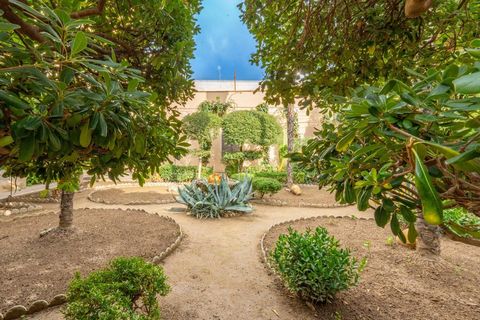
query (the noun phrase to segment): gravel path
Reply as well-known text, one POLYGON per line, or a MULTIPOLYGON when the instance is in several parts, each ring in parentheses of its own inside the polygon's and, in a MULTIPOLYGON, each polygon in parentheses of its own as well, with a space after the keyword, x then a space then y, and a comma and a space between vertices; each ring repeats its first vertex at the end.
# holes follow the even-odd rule
MULTIPOLYGON (((257 205, 254 213, 247 216, 214 220, 197 220, 178 210, 183 208, 176 204, 134 206, 147 211, 157 212, 174 218, 182 227, 187 236, 177 250, 165 260, 164 267, 173 291, 167 296, 160 299, 164 319, 178 320, 209 319, 227 320, 286 319, 315 319, 314 313, 304 304, 287 295, 273 276, 269 275, 262 262, 259 247, 260 238, 272 225, 282 221, 304 217, 327 215, 345 215, 370 216, 365 213, 359 213, 355 207, 349 207, 330 209, 275 207, 257 205)), ((85 198, 88 191, 79 194, 75 200, 76 207, 128 208, 125 206, 113 205, 109 206, 90 202, 85 198)), ((44 320, 62 320, 60 309, 53 309, 33 316, 29 319, 44 320)))

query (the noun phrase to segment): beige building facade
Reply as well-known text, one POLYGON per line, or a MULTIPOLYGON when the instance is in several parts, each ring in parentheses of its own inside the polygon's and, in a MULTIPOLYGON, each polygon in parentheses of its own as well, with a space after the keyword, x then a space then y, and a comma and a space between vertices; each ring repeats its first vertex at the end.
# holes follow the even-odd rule
MULTIPOLYGON (((264 103, 265 94, 260 91, 256 91, 259 87, 259 81, 241 81, 219 80, 197 80, 195 83, 195 96, 183 106, 179 106, 178 109, 182 118, 187 115, 197 111, 200 104, 204 101, 213 101, 218 100, 222 102, 232 102, 234 107, 228 112, 243 110, 254 110, 256 106, 264 103)), ((299 135, 300 139, 312 137, 315 130, 321 124, 321 116, 317 110, 313 110, 309 115, 297 105, 294 106, 297 114, 299 135)), ((213 142, 212 149, 212 154, 208 165, 213 167, 215 172, 224 172, 224 167, 222 160, 223 150, 222 135, 221 133, 218 138, 213 142)), ((286 121, 282 115, 280 106, 269 106, 269 113, 277 117, 284 131, 284 142, 286 145, 286 121)), ((177 162, 177 164, 188 165, 198 165, 198 158, 190 154, 177 162)), ((271 148, 269 155, 271 163, 274 165, 278 163, 278 146, 271 148)), ((194 142, 192 142, 192 151, 199 146, 194 142)))

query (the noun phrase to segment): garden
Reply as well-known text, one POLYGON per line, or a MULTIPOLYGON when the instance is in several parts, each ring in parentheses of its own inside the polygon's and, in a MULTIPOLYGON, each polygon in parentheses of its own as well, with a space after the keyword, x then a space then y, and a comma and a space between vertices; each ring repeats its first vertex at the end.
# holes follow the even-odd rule
POLYGON ((251 61, 265 68, 261 86, 266 102, 248 110, 237 110, 231 102, 206 101, 182 119, 177 107, 193 97, 191 61, 199 28, 196 19, 202 4, 198 1, 38 1, 0 0, 0 167, 5 178, 26 178, 27 190, 0 198, 0 320, 224 319, 476 319, 480 310, 479 266, 480 247, 480 3, 473 1, 388 0, 371 2, 277 1, 244 1, 239 6, 241 17, 258 44, 251 61), (323 117, 309 139, 299 138, 296 108, 319 109, 323 117), (215 170, 211 164, 213 142, 221 136, 225 148, 221 155, 224 171, 215 170), (177 162, 188 154, 197 160, 193 166, 177 162))

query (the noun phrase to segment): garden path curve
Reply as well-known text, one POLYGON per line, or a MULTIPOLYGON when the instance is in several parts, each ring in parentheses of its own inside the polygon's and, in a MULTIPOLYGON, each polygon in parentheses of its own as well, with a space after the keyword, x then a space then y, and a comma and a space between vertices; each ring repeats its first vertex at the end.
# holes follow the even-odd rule
MULTIPOLYGON (((175 204, 166 205, 140 205, 134 207, 153 212, 157 212, 174 218, 182 227, 186 235, 180 246, 165 260, 164 265, 172 290, 168 296, 160 298, 161 307, 163 311, 163 319, 171 320, 215 319, 220 320, 293 319, 298 320, 315 319, 313 312, 305 305, 288 296, 273 276, 269 275, 261 259, 259 242, 263 234, 272 225, 286 220, 323 215, 349 216, 353 214, 359 216, 368 216, 368 214, 358 212, 355 207, 331 208, 302 208, 258 206, 252 215, 214 220, 198 220, 177 210, 182 208, 175 204)), ((83 192, 76 198, 76 207, 132 208, 133 206, 106 205, 89 202, 83 192)), ((60 309, 52 309, 35 315, 30 319, 41 320, 62 320, 60 309)))

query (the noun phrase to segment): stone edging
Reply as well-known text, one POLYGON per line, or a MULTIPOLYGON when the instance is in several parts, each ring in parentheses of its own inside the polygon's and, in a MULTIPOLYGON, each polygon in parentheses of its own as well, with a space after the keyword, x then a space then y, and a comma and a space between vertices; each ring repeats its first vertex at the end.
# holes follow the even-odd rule
POLYGON ((374 220, 373 218, 369 218, 357 217, 353 218, 350 216, 332 216, 334 215, 325 216, 321 215, 321 216, 310 217, 306 218, 304 217, 296 219, 284 221, 273 225, 262 235, 260 242, 260 248, 262 256, 263 261, 267 267, 270 272, 274 275, 283 283, 283 281, 279 274, 276 271, 274 267, 270 264, 265 247, 264 242, 267 235, 272 229, 279 226, 286 225, 299 221, 306 220, 312 220, 320 218, 348 219, 357 220, 374 220))
POLYGON ((35 211, 42 210, 43 208, 42 206, 32 203, 21 202, 19 201, 13 201, 9 200, 2 203, 4 204, 8 204, 7 205, 12 207, 10 208, 5 208, 7 207, 0 208, 0 215, 8 216, 35 211))
MULTIPOLYGON (((11 320, 19 318, 26 315, 30 315, 44 310, 48 308, 61 305, 67 302, 67 297, 65 293, 56 295, 49 303, 45 300, 37 300, 30 304, 28 308, 22 305, 16 305, 8 309, 5 314, 0 313, 0 320, 11 320)), ((124 209, 118 208, 115 210, 126 211, 136 211, 151 215, 156 215, 161 218, 171 221, 177 226, 178 234, 176 240, 158 255, 154 256, 151 260, 152 263, 157 264, 161 262, 178 247, 184 236, 181 226, 172 218, 167 216, 163 216, 158 213, 151 213, 141 209, 124 209)), ((75 210, 99 210, 99 208, 81 208, 75 210)), ((108 211, 113 209, 104 209, 108 211)))
POLYGON ((250 202, 263 205, 274 206, 279 206, 284 207, 282 206, 299 207, 321 208, 335 208, 351 206, 350 204, 341 204, 337 203, 333 204, 321 204, 305 202, 301 202, 297 204, 292 204, 282 200, 278 199, 268 199, 262 198, 264 199, 254 199, 250 202))
MULTIPOLYGON (((132 182, 133 183, 123 183, 112 185, 95 187, 87 196, 88 200, 97 203, 109 204, 122 205, 138 205, 159 204, 163 204, 176 203, 176 200, 174 198, 170 199, 164 199, 152 201, 141 201, 143 200, 135 201, 131 201, 127 203, 121 203, 115 202, 93 197, 93 194, 98 191, 126 187, 136 187, 140 186, 136 183, 132 182)), ((143 185, 146 187, 152 186, 173 187, 178 187, 178 183, 158 182, 150 182, 143 185)))

